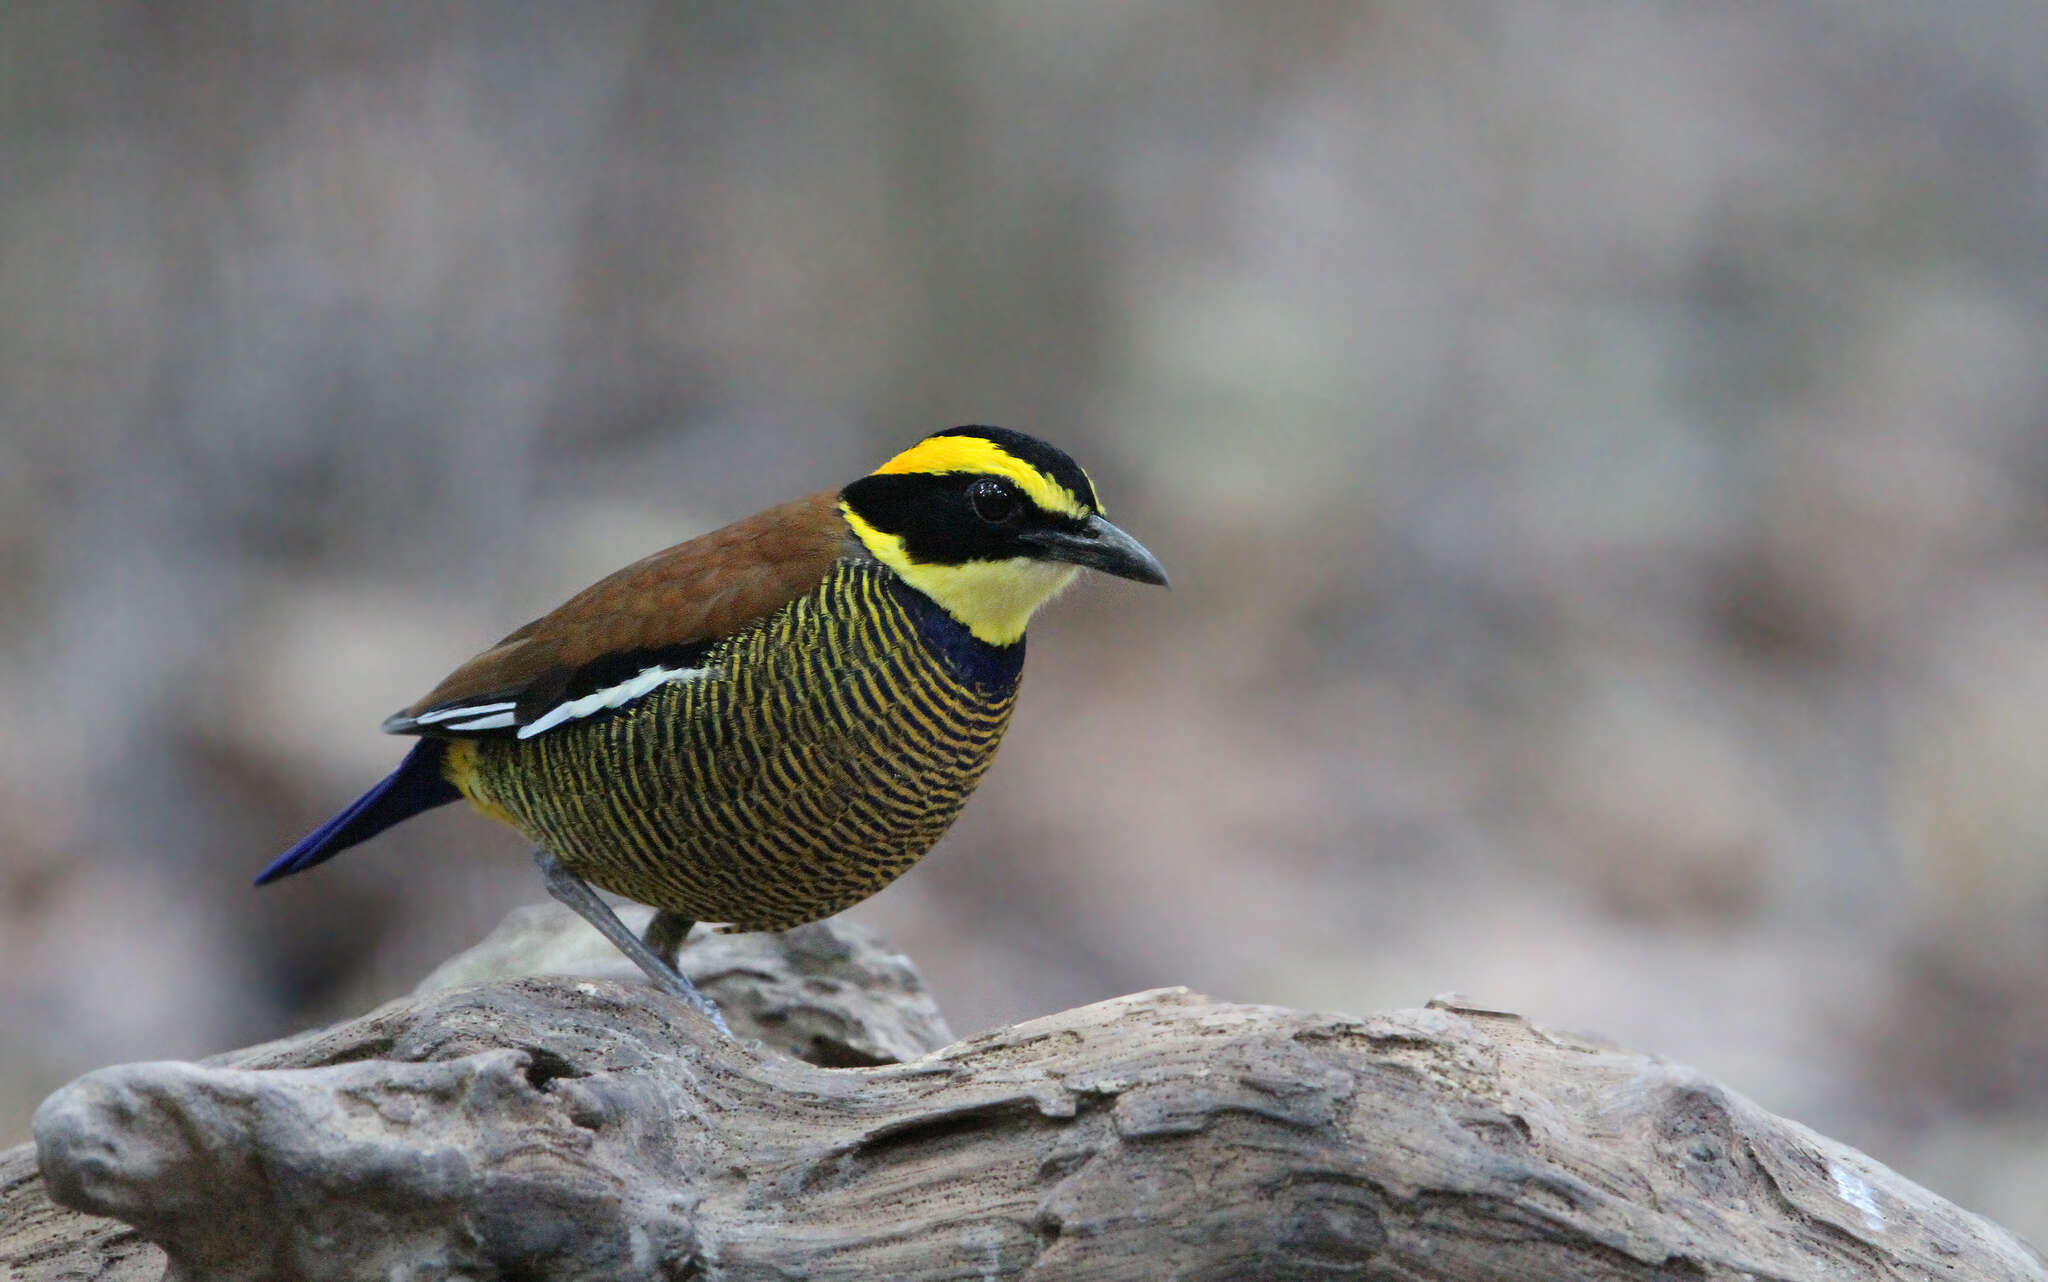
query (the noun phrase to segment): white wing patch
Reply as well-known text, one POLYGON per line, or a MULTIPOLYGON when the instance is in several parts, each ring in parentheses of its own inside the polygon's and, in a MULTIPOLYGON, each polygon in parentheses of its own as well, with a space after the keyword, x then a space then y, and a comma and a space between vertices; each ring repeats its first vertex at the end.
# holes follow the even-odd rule
POLYGON ((515 714, 508 711, 461 722, 452 723, 447 728, 453 730, 466 731, 505 728, 515 724, 515 714))
MULTIPOLYGON (((615 685, 560 704, 517 730, 517 737, 523 739, 532 737, 567 721, 588 716, 603 710, 617 708, 668 683, 705 679, 718 675, 718 670, 711 668, 666 668, 651 666, 641 670, 637 675, 615 685)), ((512 714, 507 712, 501 721, 495 716, 485 718, 479 723, 453 725, 450 729, 478 729, 499 728, 513 724, 512 714)), ((494 704, 460 711, 465 713, 494 711, 494 704)))
MULTIPOLYGON (((513 700, 488 704, 448 707, 425 713, 409 720, 415 725, 430 725, 460 717, 475 717, 497 713, 509 713, 517 706, 513 700)), ((450 727, 454 729, 478 729, 494 727, 466 725, 450 727)), ((508 719, 503 724, 511 724, 508 719)))

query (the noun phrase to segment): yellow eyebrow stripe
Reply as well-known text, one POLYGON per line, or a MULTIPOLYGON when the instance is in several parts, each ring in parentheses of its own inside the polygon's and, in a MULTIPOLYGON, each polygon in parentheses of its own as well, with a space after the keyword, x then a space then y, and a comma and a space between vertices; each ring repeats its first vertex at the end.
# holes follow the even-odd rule
POLYGON ((945 473, 958 472, 998 474, 1011 480, 1044 511, 1085 519, 1093 510, 1071 491, 987 439, 973 436, 940 436, 928 438, 884 463, 875 473, 945 473))

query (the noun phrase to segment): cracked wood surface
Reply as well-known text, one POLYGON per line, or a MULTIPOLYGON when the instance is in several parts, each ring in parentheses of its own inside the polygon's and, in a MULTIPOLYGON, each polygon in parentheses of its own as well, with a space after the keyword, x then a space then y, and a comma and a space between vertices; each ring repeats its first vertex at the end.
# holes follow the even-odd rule
MULTIPOLYGON (((198 1065, 157 1062, 99 1070, 55 1094, 37 1117, 42 1166, 57 1201, 119 1219, 94 1219, 50 1205, 26 1147, 0 1156, 0 1275, 29 1279, 162 1277, 205 1279, 501 1278, 505 1279, 1002 1278, 1061 1279, 2043 1279, 2042 1259, 2003 1230, 1684 1068, 1538 1029, 1515 1016, 1444 1004, 1358 1019, 1214 1002, 1178 989, 1140 994, 977 1035, 900 1064, 831 1068, 714 1035, 696 1016, 641 985, 607 979, 503 978, 426 990, 345 1024, 198 1065)), ((784 1045, 839 1064, 943 1034, 922 990, 885 952, 829 929, 724 973, 718 996, 784 1045), (790 1030, 806 1005, 843 1033, 876 1020, 860 1051, 790 1030), (839 979, 804 978, 824 955, 839 979), (746 987, 777 994, 750 1007, 746 987)))

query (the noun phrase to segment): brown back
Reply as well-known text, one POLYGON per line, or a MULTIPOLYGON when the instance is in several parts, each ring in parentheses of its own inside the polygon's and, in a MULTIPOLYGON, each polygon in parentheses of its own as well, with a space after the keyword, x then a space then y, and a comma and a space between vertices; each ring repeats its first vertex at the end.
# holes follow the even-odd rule
POLYGON ((819 584, 833 563, 857 546, 838 509, 835 489, 785 503, 644 558, 591 585, 548 614, 523 626, 463 664, 402 714, 411 717, 443 705, 493 698, 516 698, 538 681, 557 678, 607 656, 718 640, 771 613, 819 584))

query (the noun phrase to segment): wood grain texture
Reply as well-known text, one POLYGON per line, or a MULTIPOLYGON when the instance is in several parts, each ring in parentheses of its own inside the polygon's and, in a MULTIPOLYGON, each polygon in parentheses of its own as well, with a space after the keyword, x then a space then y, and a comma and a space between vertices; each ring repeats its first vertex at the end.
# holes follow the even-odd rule
POLYGON ((411 717, 441 705, 498 696, 515 698, 530 684, 552 674, 573 672, 608 654, 648 651, 723 638, 766 616, 817 584, 833 561, 853 550, 851 532, 838 513, 836 489, 788 502, 648 556, 605 577, 460 666, 403 713, 411 717))
MULTIPOLYGON (((1999 1228, 1692 1072, 1628 1052, 1546 1032, 1515 1016, 1447 1004, 1358 1018, 1218 1003, 1177 989, 1140 994, 985 1033, 900 1065, 832 1070, 724 1039, 650 989, 603 980, 528 978, 425 992, 333 1029, 207 1064, 134 1064, 89 1075, 51 1098, 37 1121, 44 1169, 63 1203, 119 1216, 165 1247, 180 1276, 229 1279, 466 1278, 632 1279, 903 1278, 1156 1279, 1973 1279, 2042 1280, 2042 1258, 1999 1228)), ((0 1159, 0 1262, 25 1278, 151 1278, 154 1260, 120 1227, 49 1208, 19 1149, 0 1159)))

